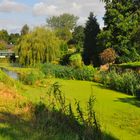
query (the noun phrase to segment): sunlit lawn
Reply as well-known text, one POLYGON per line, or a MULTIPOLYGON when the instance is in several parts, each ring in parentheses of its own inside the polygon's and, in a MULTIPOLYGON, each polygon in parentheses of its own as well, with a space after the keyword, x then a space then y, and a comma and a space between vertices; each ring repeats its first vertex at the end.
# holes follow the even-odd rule
MULTIPOLYGON (((95 96, 96 100, 95 107, 95 111, 96 109, 98 119, 102 128, 105 132, 109 133, 115 137, 116 138, 123 140, 139 140, 140 138, 140 109, 140 101, 131 96, 126 95, 118 92, 106 89, 105 89, 100 85, 95 83, 83 81, 54 79, 50 81, 53 82, 58 81, 62 86, 62 90, 65 94, 67 99, 71 100, 75 99, 80 100, 82 105, 84 106, 84 105, 91 93, 95 96)), ((27 86, 25 91, 22 94, 35 103, 35 102, 39 102, 40 98, 46 94, 47 90, 46 88, 36 87, 31 87, 27 86)))

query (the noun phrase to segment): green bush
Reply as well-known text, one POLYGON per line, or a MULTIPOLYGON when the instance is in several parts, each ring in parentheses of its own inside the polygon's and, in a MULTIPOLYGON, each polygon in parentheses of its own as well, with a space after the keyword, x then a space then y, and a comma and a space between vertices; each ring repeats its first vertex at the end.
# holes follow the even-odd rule
POLYGON ((75 54, 71 55, 69 59, 70 63, 70 65, 76 68, 78 68, 82 67, 82 59, 81 55, 77 53, 78 54, 75 54))
POLYGON ((44 78, 44 74, 41 72, 36 71, 38 72, 31 71, 33 72, 31 72, 27 74, 22 75, 20 76, 20 80, 25 84, 30 85, 34 85, 36 81, 40 80, 44 78))
POLYGON ((91 66, 84 66, 80 68, 76 68, 68 66, 55 65, 51 64, 43 64, 41 68, 41 70, 46 76, 50 76, 50 75, 57 78, 67 79, 71 79, 82 80, 92 81, 95 73, 96 71, 96 69, 91 66))
POLYGON ((126 93, 132 95, 136 95, 136 93, 140 90, 139 86, 140 88, 140 75, 139 75, 136 73, 132 71, 128 71, 121 73, 116 72, 116 71, 113 70, 109 72, 101 72, 99 73, 100 77, 99 75, 100 79, 100 82, 107 87, 111 88, 112 89, 126 93))

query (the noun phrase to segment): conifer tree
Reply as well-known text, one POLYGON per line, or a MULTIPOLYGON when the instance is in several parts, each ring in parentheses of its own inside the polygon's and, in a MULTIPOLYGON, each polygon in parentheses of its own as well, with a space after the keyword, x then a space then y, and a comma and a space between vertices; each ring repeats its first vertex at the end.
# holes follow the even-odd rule
POLYGON ((83 56, 84 62, 86 65, 93 64, 95 66, 97 66, 99 64, 98 60, 99 56, 99 52, 97 44, 97 36, 100 31, 99 25, 96 18, 92 12, 91 12, 88 18, 88 22, 87 20, 84 32, 85 34, 84 45, 84 49, 83 56))

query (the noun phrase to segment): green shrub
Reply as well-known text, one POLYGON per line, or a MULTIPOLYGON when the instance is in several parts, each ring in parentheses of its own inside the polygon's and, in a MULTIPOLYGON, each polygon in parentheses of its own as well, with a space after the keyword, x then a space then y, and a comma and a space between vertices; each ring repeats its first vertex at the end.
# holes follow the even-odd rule
POLYGON ((100 82, 105 86, 112 89, 126 93, 132 95, 136 95, 136 93, 140 90, 139 86, 140 88, 140 75, 139 75, 136 73, 132 71, 128 71, 121 73, 119 73, 114 70, 113 70, 109 72, 101 72, 98 74, 100 78, 100 82))
POLYGON ((38 72, 31 71, 33 72, 31 72, 27 74, 22 75, 20 76, 20 80, 25 84, 30 85, 34 85, 36 81, 40 80, 44 78, 44 74, 41 72, 36 71, 38 72))
POLYGON ((91 66, 84 66, 80 68, 75 68, 68 66, 55 65, 51 64, 43 64, 41 68, 41 71, 47 76, 51 76, 49 75, 56 77, 56 78, 69 79, 83 80, 92 81, 95 73, 96 71, 96 69, 91 66))
POLYGON ((70 65, 76 68, 78 68, 82 67, 82 58, 80 54, 78 53, 79 54, 74 54, 70 56, 69 61, 70 61, 70 65))

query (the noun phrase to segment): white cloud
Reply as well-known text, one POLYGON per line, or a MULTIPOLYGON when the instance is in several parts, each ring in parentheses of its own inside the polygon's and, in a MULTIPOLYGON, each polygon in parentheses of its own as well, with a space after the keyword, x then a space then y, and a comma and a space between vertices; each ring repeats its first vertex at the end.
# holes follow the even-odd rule
POLYGON ((7 32, 11 32, 15 30, 17 31, 18 30, 19 31, 20 26, 19 22, 18 24, 16 20, 10 20, 10 21, 9 23, 9 19, 0 19, 0 29, 5 29, 9 31, 7 32))
POLYGON ((35 4, 33 8, 33 12, 37 15, 39 16, 44 15, 49 15, 53 14, 55 15, 59 13, 70 13, 81 16, 81 17, 86 15, 87 17, 87 13, 88 15, 90 11, 93 11, 96 15, 101 16, 103 16, 105 10, 104 9, 104 3, 100 2, 100 0, 40 0, 41 2, 35 4), (45 12, 40 12, 41 10, 45 12), (40 14, 38 14, 36 13, 38 13, 40 14))
POLYGON ((19 3, 16 2, 12 0, 3 0, 0 4, 0 12, 22 12, 26 11, 27 7, 26 5, 19 3))
POLYGON ((46 3, 40 2, 41 3, 36 3, 33 8, 33 14, 37 16, 49 15, 48 16, 56 15, 60 14, 60 10, 58 13, 57 9, 58 11, 57 6, 53 5, 47 5, 46 3))
POLYGON ((4 28, 6 29, 10 32, 16 31, 20 31, 20 30, 24 24, 27 24, 31 26, 32 27, 39 25, 46 24, 45 16, 47 19, 47 17, 55 15, 59 15, 63 13, 68 13, 73 14, 79 17, 78 25, 79 24, 84 24, 91 11, 94 12, 101 26, 103 26, 103 22, 102 18, 104 14, 105 10, 104 9, 104 4, 99 1, 101 0, 35 0, 31 0, 33 2, 30 2, 30 0, 23 1, 24 0, 0 0, 0 29, 4 28), (31 3, 33 4, 31 7, 31 3))
POLYGON ((84 23, 89 15, 90 12, 94 12, 98 19, 98 15, 99 17, 103 17, 105 11, 104 7, 104 3, 100 2, 100 0, 40 0, 40 2, 35 4, 34 3, 33 10, 33 14, 37 16, 46 16, 58 15, 64 13, 69 13, 73 14, 77 16, 79 16, 79 23, 84 23))

